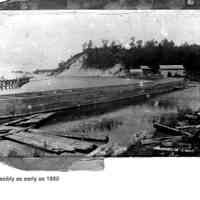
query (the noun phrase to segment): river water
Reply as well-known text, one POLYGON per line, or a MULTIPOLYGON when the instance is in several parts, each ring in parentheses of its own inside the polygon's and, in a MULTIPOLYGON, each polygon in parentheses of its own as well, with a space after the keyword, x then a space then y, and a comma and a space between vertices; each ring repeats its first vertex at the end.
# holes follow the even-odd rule
POLYGON ((153 132, 152 124, 153 120, 158 120, 162 117, 171 117, 175 115, 179 110, 187 109, 191 109, 195 110, 200 109, 200 86, 196 86, 162 95, 152 98, 150 98, 146 101, 135 104, 123 105, 110 105, 104 108, 99 110, 97 109, 92 112, 80 113, 70 114, 72 113, 67 113, 63 115, 58 119, 54 119, 50 124, 45 125, 42 129, 52 131, 65 131, 73 129, 73 127, 77 127, 81 124, 89 123, 92 121, 100 121, 104 119, 111 119, 120 122, 120 124, 113 127, 109 130, 96 129, 98 130, 91 130, 92 134, 96 132, 104 134, 104 132, 109 134, 112 142, 117 143, 121 145, 125 145, 129 144, 133 140, 134 140, 136 135, 143 134, 150 137, 153 132))
MULTIPOLYGON (((98 134, 104 133, 109 134, 112 142, 116 142, 122 145, 126 145, 134 139, 136 134, 143 134, 149 136, 153 133, 152 120, 159 120, 160 117, 167 116, 172 116, 177 113, 178 110, 189 108, 195 110, 200 109, 200 86, 196 86, 162 95, 149 99, 143 102, 139 102, 135 104, 129 101, 129 105, 108 105, 105 107, 85 112, 65 113, 61 116, 52 120, 40 129, 51 131, 66 131, 77 127, 81 124, 85 124, 106 119, 116 121, 120 123, 108 130, 100 129, 91 130, 91 132, 98 132, 98 134)), ((141 83, 141 80, 127 79, 104 77, 66 77, 53 78, 45 77, 39 77, 19 89, 7 91, 7 93, 29 92, 36 91, 41 91, 57 89, 66 89, 112 85, 136 83, 141 83)))
MULTIPOLYGON (((101 108, 89 110, 81 112, 66 112, 59 116, 54 118, 45 124, 41 129, 51 132, 56 131, 67 131, 79 127, 80 124, 85 124, 98 121, 110 120, 121 122, 109 129, 98 128, 94 130, 89 130, 90 134, 109 134, 111 143, 112 141, 121 145, 127 145, 133 141, 136 135, 145 135, 150 138, 154 131, 152 125, 153 120, 158 120, 162 117, 172 117, 180 110, 189 108, 195 110, 200 109, 200 84, 195 87, 192 87, 151 98, 145 101, 136 103, 131 102, 127 105, 117 104, 112 104, 101 108)), ((0 141, 0 156, 4 157, 16 155, 29 157, 39 153, 34 149, 27 146, 11 142, 12 141, 0 141)), ((120 84, 118 83, 126 84, 129 82, 135 83, 139 82, 138 80, 114 79, 110 82, 108 78, 103 81, 98 77, 98 84, 104 84, 111 83, 120 84)), ((69 79, 65 80, 61 79, 55 87, 57 90, 59 87, 59 83, 64 88, 69 88, 74 85, 67 85, 63 83, 72 83, 69 79)), ((84 88, 83 82, 87 83, 90 87, 93 86, 92 79, 85 79, 79 80, 79 84, 73 79, 76 83, 76 87, 80 87, 80 82, 84 88)), ((46 87, 46 91, 53 88, 46 85, 40 83, 47 83, 49 79, 41 81, 35 83, 43 89, 46 87)), ((28 87, 34 89, 33 85, 28 85, 21 88, 22 92, 26 87, 26 93, 28 87)), ((42 156, 43 152, 39 152, 42 156)))

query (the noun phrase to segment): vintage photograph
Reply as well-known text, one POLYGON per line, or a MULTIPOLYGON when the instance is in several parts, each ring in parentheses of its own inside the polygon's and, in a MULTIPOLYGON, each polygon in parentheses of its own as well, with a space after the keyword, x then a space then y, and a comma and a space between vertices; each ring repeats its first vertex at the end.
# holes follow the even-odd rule
POLYGON ((200 87, 199 83, 200 73, 200 40, 199 36, 200 26, 200 13, 196 12, 149 11, 139 12, 103 11, 105 12, 86 12, 46 13, 42 12, 14 14, 1 13, 0 22, 0 161, 21 169, 56 169, 90 169, 103 167, 103 157, 165 157, 200 156, 200 87))
POLYGON ((163 9, 199 9, 200 7, 200 0, 0 0, 0 9, 5 10, 21 10, 54 9, 109 9, 163 9))

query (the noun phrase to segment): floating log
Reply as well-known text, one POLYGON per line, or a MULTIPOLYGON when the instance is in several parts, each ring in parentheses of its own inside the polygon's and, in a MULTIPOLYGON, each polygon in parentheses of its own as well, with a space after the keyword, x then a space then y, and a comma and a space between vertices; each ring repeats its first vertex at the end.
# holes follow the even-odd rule
POLYGON ((23 144, 24 144, 41 149, 47 151, 55 153, 71 152, 75 152, 88 153, 96 148, 96 145, 83 141, 79 141, 71 139, 63 138, 56 136, 49 135, 51 136, 39 134, 28 132, 19 132, 19 133, 6 136, 3 138, 13 141, 23 144))
POLYGON ((155 128, 159 131, 169 134, 174 135, 184 135, 190 137, 194 136, 190 133, 185 131, 183 131, 179 130, 175 128, 170 127, 166 125, 158 123, 155 123, 153 124, 154 128, 155 128))

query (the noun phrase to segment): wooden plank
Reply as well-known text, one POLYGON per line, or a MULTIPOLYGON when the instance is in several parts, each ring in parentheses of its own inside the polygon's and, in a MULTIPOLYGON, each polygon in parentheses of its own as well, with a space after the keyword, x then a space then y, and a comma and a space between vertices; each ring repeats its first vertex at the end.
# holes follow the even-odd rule
POLYGON ((38 148, 48 151, 57 153, 70 152, 85 152, 87 153, 91 151, 96 148, 96 145, 83 141, 79 141, 71 139, 59 137, 58 136, 46 135, 39 134, 28 132, 22 132, 15 134, 6 136, 5 138, 9 140, 32 146, 38 148))
POLYGON ((192 134, 188 132, 179 130, 175 128, 170 127, 166 125, 158 123, 155 123, 153 124, 154 128, 155 128, 159 131, 169 134, 178 135, 183 135, 187 136, 192 137, 192 134))

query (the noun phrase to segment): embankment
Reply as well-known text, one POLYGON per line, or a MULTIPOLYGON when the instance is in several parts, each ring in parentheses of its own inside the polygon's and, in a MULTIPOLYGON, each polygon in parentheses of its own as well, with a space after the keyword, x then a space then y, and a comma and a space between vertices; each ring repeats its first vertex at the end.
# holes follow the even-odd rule
POLYGON ((61 90, 57 90, 42 92, 24 93, 12 95, 2 95, 0 98, 0 118, 18 117, 31 114, 38 113, 48 112, 53 111, 59 111, 68 109, 72 110, 77 108, 114 102, 126 100, 131 100, 131 102, 135 101, 139 99, 145 99, 158 94, 170 92, 177 89, 181 89, 185 87, 185 82, 181 79, 164 79, 159 81, 151 82, 142 82, 138 84, 116 85, 107 86, 99 87, 83 88, 70 90, 71 89, 61 90))

